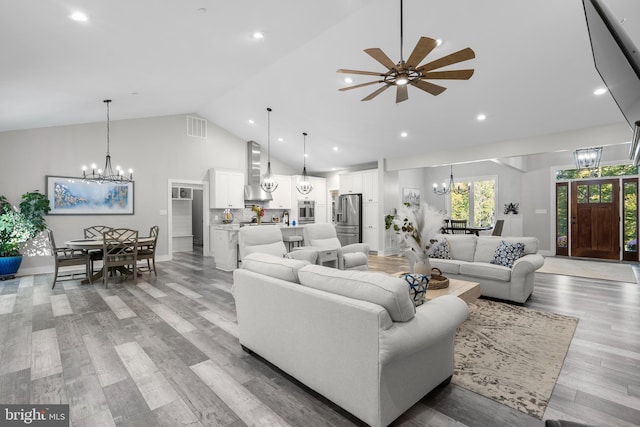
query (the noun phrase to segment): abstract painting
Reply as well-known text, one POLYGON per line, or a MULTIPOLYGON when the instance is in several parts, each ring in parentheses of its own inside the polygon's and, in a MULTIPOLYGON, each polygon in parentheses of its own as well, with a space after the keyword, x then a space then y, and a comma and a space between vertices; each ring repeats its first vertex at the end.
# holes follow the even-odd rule
POLYGON ((46 176, 46 192, 51 208, 50 215, 134 215, 134 183, 98 183, 85 181, 81 178, 53 176, 46 176))

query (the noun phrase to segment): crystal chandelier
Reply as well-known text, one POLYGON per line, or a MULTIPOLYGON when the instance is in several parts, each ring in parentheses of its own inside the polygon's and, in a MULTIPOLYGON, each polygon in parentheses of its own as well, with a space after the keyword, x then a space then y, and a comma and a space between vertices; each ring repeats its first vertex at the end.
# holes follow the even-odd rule
POLYGON ((436 183, 433 184, 433 190, 435 194, 440 195, 445 195, 449 194, 453 192, 456 194, 467 194, 469 189, 462 189, 459 184, 455 187, 452 169, 452 164, 450 167, 450 176, 448 184, 443 182, 441 189, 438 189, 438 184, 436 183))
POLYGON ((111 158, 109 149, 110 145, 110 125, 109 106, 112 100, 106 100, 102 101, 107 105, 107 149, 104 169, 97 169, 96 163, 91 165, 91 173, 88 173, 88 169, 87 166, 82 166, 83 174, 83 180, 88 182, 103 183, 122 183, 124 184, 133 182, 133 169, 128 169, 129 176, 128 178, 124 176, 124 170, 117 166, 114 172, 111 163, 111 158))
POLYGON ((275 180, 273 176, 271 171, 270 156, 270 114, 272 110, 271 108, 267 107, 268 117, 268 157, 267 170, 265 174, 262 179, 260 186, 265 192, 272 193, 275 191, 278 186, 278 184, 275 180))
POLYGON ((299 182, 296 188, 299 193, 305 195, 309 194, 313 188, 307 176, 306 167, 306 139, 307 133, 303 131, 303 147, 304 153, 303 160, 303 164, 302 181, 299 182))

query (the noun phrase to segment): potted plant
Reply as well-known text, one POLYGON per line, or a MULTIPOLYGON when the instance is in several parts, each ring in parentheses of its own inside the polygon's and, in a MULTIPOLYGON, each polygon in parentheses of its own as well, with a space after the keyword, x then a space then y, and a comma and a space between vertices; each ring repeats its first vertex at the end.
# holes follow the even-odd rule
POLYGON ((27 243, 46 228, 45 216, 50 210, 49 201, 46 196, 36 191, 23 194, 19 207, 12 206, 4 196, 0 196, 0 278, 12 278, 19 268, 22 260, 21 251, 27 243))

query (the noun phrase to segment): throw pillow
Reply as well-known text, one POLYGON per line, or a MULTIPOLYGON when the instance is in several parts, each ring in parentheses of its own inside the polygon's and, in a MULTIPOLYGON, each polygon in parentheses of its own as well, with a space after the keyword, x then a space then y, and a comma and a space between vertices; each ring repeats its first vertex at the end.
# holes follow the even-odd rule
POLYGON ((524 252, 525 244, 518 242, 512 242, 508 243, 503 240, 497 246, 494 256, 494 259, 490 261, 493 264, 501 265, 510 268, 513 266, 514 262, 522 256, 524 252))
POLYGON ((418 307, 424 303, 429 281, 429 277, 425 275, 421 274, 405 274, 404 279, 407 283, 409 287, 409 295, 415 306, 418 307))
POLYGON ((442 259, 451 259, 449 247, 447 240, 441 240, 431 246, 427 253, 429 258, 442 259))

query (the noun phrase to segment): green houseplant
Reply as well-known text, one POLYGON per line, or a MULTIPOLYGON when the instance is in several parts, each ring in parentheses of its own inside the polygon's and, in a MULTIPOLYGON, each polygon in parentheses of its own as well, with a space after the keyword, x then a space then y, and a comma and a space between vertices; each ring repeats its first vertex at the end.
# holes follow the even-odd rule
POLYGON ((45 216, 50 210, 49 201, 46 196, 36 191, 24 193, 17 208, 9 203, 5 196, 0 196, 0 278, 13 277, 17 271, 22 260, 21 250, 27 242, 35 237, 46 228, 45 216))

